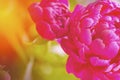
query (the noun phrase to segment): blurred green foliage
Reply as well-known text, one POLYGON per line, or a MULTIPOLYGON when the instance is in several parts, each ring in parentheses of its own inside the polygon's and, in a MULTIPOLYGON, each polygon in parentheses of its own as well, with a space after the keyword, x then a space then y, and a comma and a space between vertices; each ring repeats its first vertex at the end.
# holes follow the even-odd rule
POLYGON ((31 58, 33 63, 32 70, 32 80, 79 80, 72 75, 69 75, 66 71, 66 64, 65 66, 67 59, 67 55, 64 54, 63 56, 58 54, 58 53, 51 52, 51 47, 57 46, 58 44, 54 41, 49 41, 49 42, 39 37, 40 38, 36 38, 35 42, 33 44, 29 43, 32 45, 27 46, 27 52, 29 56, 29 61, 31 58))
POLYGON ((70 10, 73 11, 76 5, 77 3, 78 5, 77 0, 69 0, 70 4, 70 10))

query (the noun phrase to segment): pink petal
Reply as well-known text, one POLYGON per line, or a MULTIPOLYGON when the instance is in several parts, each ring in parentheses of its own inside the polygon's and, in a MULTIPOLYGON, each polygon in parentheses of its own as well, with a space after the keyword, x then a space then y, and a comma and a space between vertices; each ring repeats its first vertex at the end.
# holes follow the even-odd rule
POLYGON ((79 37, 82 42, 88 45, 90 45, 92 41, 91 31, 88 29, 82 29, 80 34, 79 37))
POLYGON ((92 57, 91 56, 90 61, 93 66, 105 66, 109 65, 110 60, 107 60, 101 59, 97 57, 92 57))
POLYGON ((93 74, 95 74, 91 71, 92 70, 88 68, 87 70, 87 68, 82 70, 81 70, 78 75, 78 77, 82 80, 93 80, 93 74))
POLYGON ((61 45, 64 50, 68 55, 73 55, 70 53, 76 53, 74 51, 76 50, 74 46, 74 44, 70 44, 73 42, 67 39, 62 39, 60 42, 61 45))
POLYGON ((81 21, 81 26, 85 28, 90 28, 94 22, 95 21, 91 18, 86 18, 81 21))
POLYGON ((115 41, 119 39, 119 38, 115 33, 114 31, 110 30, 103 30, 101 35, 104 42, 107 44, 112 43, 110 42, 115 41))
POLYGON ((119 49, 119 47, 117 43, 118 42, 112 42, 107 46, 106 47, 103 51, 102 55, 107 58, 110 59, 114 58, 118 53, 119 49))
POLYGON ((120 80, 120 72, 115 72, 117 73, 110 73, 106 75, 109 76, 110 79, 113 80, 120 80))
POLYGON ((112 42, 108 44, 110 45, 106 45, 106 47, 102 40, 98 39, 97 39, 93 41, 91 45, 91 49, 93 52, 95 54, 102 58, 106 59, 110 59, 114 58, 117 54, 119 50, 119 47, 117 43, 116 42, 112 42))
POLYGON ((105 72, 111 72, 112 70, 116 65, 117 64, 111 64, 106 68, 105 72))
POLYGON ((31 5, 28 9, 31 16, 33 20, 33 21, 37 22, 41 19, 43 14, 43 10, 39 5, 39 3, 35 3, 31 5))
POLYGON ((94 75, 94 80, 98 80, 96 79, 101 80, 111 80, 107 75, 101 72, 95 72, 94 75))
POLYGON ((68 59, 66 66, 68 74, 69 73, 74 73, 75 75, 76 76, 80 78, 82 80, 92 80, 92 76, 93 74, 90 68, 88 68, 88 67, 81 64, 77 61, 75 60, 77 59, 75 59, 70 56, 68 59))
POLYGON ((50 40, 52 40, 56 37, 54 33, 53 33, 49 24, 43 21, 40 22, 40 23, 36 25, 37 30, 40 35, 44 38, 50 40))
POLYGON ((67 5, 68 7, 69 5, 69 4, 68 0, 58 0, 58 1, 67 5))

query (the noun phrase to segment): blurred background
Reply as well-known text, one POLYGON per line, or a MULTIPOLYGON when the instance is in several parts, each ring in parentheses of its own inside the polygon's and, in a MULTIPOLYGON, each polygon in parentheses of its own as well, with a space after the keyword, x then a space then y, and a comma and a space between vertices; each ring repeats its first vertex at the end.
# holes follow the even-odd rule
MULTIPOLYGON (((7 72, 11 76, 11 80, 80 80, 76 78, 72 74, 68 74, 65 67, 66 61, 68 56, 64 53, 58 44, 54 41, 49 41, 49 42, 41 38, 36 31, 35 26, 35 25, 31 19, 31 18, 28 12, 28 7, 34 2, 38 2, 41 0, 0 0, 0 73, 1 71, 0 78, 2 73, 3 74, 4 74, 3 71, 7 72)), ((70 0, 70 2, 71 8, 70 6, 71 12, 76 4, 76 3, 80 3, 84 5, 85 5, 91 1, 87 0, 70 0)))
MULTIPOLYGON (((31 18, 28 12, 28 7, 34 2, 38 2, 41 0, 0 0, 0 80, 3 80, 2 76, 3 77, 8 77, 9 75, 11 76, 11 80, 80 80, 71 74, 68 74, 66 71, 66 61, 68 56, 64 53, 58 44, 54 41, 49 41, 49 42, 41 38, 36 31, 35 26, 35 25, 31 19, 31 18)), ((74 6, 78 3, 79 3, 83 5, 86 5, 91 2, 96 1, 94 0, 69 0, 70 2, 70 8, 72 12, 74 8, 74 6)), ((9 80, 9 78, 4 78, 4 80, 9 80)), ((120 1, 118 0, 114 0, 118 2, 120 1)))

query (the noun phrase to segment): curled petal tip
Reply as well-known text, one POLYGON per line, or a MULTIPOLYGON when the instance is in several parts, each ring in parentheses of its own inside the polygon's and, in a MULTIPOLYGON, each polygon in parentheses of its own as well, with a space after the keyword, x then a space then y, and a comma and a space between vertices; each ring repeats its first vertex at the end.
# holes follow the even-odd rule
POLYGON ((43 11, 43 10, 39 5, 39 3, 33 3, 28 9, 29 12, 31 17, 32 17, 33 21, 38 22, 36 21, 40 21, 38 20, 42 17, 43 11))

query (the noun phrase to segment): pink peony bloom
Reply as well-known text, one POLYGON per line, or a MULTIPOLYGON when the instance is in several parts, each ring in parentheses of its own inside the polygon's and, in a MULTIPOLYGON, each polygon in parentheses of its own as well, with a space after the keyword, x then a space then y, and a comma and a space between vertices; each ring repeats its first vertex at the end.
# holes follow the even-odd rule
POLYGON ((30 6, 29 9, 30 14, 32 18, 36 25, 38 33, 44 38, 48 40, 53 40, 53 39, 62 37, 66 35, 68 30, 67 27, 67 22, 69 18, 70 14, 69 8, 68 5, 68 0, 41 0, 41 2, 39 3, 35 3, 30 6))
POLYGON ((96 2, 90 4, 86 7, 85 7, 78 5, 76 7, 74 11, 71 15, 69 23, 69 36, 67 37, 62 38, 60 42, 61 45, 64 50, 69 56, 67 63, 67 69, 68 73, 72 73, 76 76, 82 80, 120 80, 120 5, 114 2, 107 0, 96 0, 96 2))

